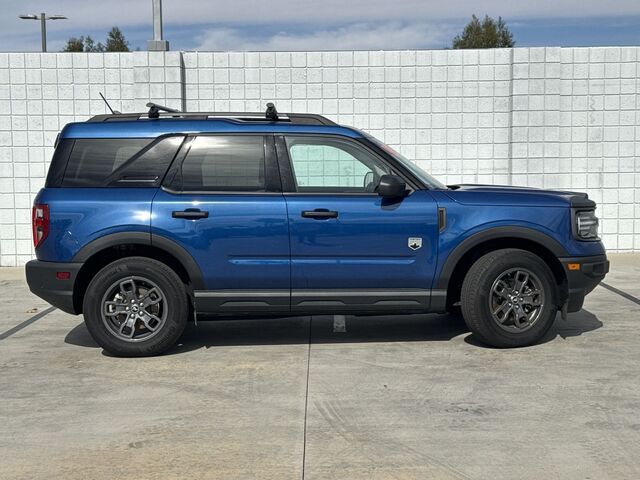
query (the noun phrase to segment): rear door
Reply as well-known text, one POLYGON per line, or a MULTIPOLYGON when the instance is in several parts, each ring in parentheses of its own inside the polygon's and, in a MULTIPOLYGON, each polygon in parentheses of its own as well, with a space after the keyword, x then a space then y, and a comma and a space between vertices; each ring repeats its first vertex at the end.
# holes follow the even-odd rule
POLYGON ((225 135, 200 135, 188 139, 172 166, 163 186, 154 199, 152 217, 152 243, 159 235, 177 243, 189 252, 201 269, 206 290, 195 292, 198 311, 224 312, 229 311, 255 312, 280 310, 288 311, 290 291, 290 257, 286 205, 282 195, 272 136, 223 134, 225 135))
POLYGON ((413 190, 403 199, 384 199, 374 191, 381 175, 398 173, 373 151, 352 139, 334 136, 300 135, 278 137, 278 157, 281 162, 291 235, 292 311, 322 310, 329 308, 334 310, 409 311, 424 311, 430 306, 431 286, 435 266, 438 232, 436 202, 427 190, 413 190))

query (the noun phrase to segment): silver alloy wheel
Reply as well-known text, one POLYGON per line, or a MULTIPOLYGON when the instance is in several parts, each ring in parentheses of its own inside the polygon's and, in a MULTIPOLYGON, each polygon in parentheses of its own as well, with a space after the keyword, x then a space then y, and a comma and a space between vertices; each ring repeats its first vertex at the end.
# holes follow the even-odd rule
POLYGON ((101 301, 101 317, 108 331, 119 339, 131 342, 137 342, 149 339, 159 332, 166 321, 167 315, 167 308, 165 295, 159 287, 149 279, 138 276, 132 276, 114 282, 107 290, 101 301))
POLYGON ((493 320, 503 329, 512 333, 518 333, 530 329, 540 317, 545 305, 544 292, 542 284, 536 275, 528 269, 522 268, 512 268, 500 274, 494 282, 490 291, 488 300, 493 320))

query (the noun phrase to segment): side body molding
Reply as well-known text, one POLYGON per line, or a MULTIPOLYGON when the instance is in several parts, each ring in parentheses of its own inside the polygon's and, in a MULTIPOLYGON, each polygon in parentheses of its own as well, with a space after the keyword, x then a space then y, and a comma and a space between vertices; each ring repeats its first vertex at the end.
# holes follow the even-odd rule
POLYGON ((505 226, 503 227, 496 227, 487 229, 472 235, 459 244, 449 255, 443 265, 434 288, 446 290, 450 279, 456 266, 462 257, 473 248, 480 244, 494 239, 513 238, 531 241, 539 244, 547 249, 557 257, 563 257, 569 255, 565 248, 555 239, 539 231, 532 228, 512 226, 505 226))
POLYGON ((97 253, 107 248, 122 245, 132 244, 153 246, 160 249, 173 256, 181 263, 188 273, 195 290, 205 289, 202 273, 199 267, 191 255, 182 247, 176 243, 164 237, 147 233, 137 232, 120 232, 101 237, 89 243, 77 252, 71 262, 83 263, 97 253))

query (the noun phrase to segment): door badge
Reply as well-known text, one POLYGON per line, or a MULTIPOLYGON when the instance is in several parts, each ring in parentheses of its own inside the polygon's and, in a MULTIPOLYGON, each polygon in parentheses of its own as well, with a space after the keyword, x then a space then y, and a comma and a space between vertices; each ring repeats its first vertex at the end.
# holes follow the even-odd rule
POLYGON ((409 237, 408 240, 408 247, 413 250, 417 250, 421 248, 422 246, 422 238, 420 237, 409 237))

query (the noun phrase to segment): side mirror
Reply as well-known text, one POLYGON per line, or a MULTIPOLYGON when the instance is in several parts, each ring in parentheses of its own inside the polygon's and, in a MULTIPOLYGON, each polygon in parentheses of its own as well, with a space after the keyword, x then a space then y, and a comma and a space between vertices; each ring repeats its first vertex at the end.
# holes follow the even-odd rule
POLYGON ((370 171, 365 175, 363 182, 363 186, 366 190, 374 181, 374 173, 370 171))
POLYGON ((381 196, 387 198, 395 198, 404 197, 406 194, 406 185, 405 181, 401 178, 395 175, 384 175, 380 177, 377 189, 377 193, 381 196))

